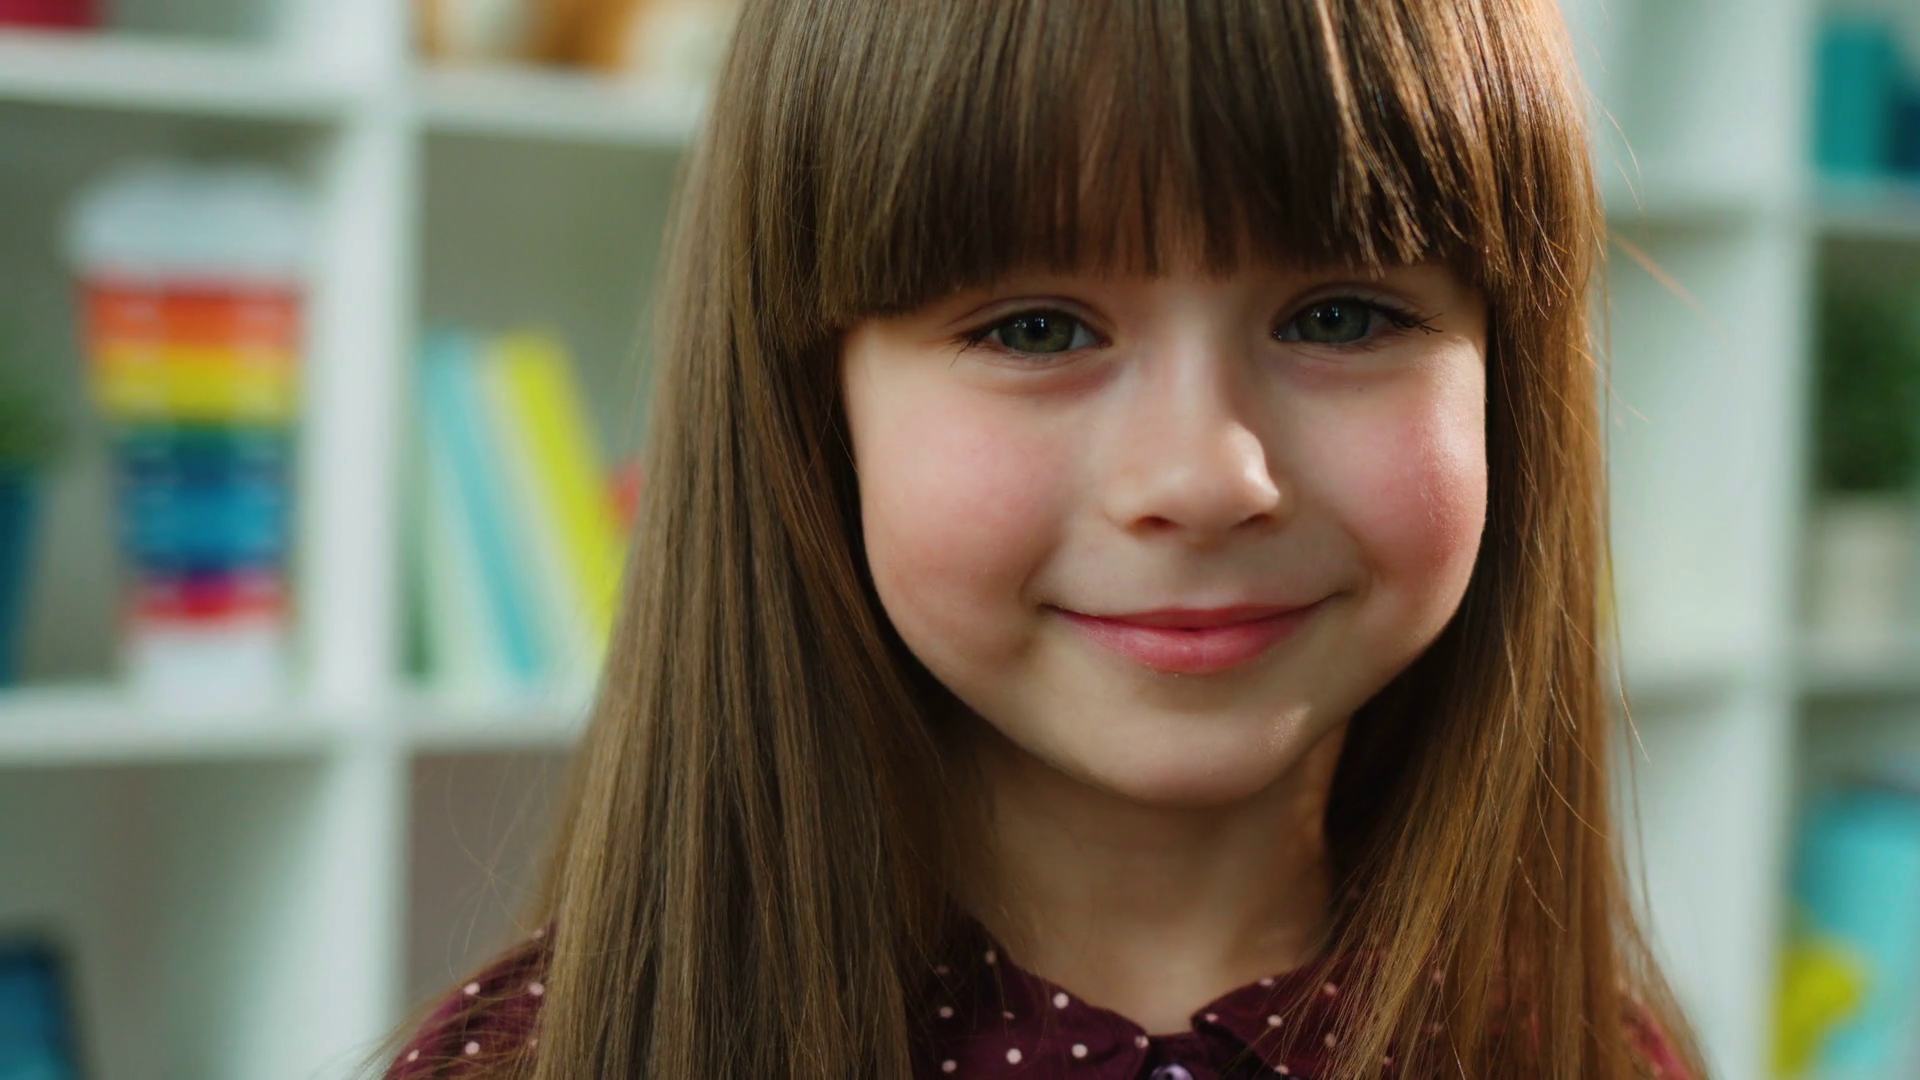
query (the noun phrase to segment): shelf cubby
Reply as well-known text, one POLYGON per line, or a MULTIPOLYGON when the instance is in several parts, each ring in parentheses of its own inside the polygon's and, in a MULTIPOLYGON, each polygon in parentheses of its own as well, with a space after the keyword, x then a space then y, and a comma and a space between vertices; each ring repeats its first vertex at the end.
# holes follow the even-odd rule
MULTIPOLYGON (((408 7, 385 0, 121 0, 112 27, 88 36, 0 30, 0 276, 82 423, 75 451, 54 477, 28 631, 27 688, 0 692, 0 924, 54 921, 76 944, 85 1033, 101 1080, 172 1074, 222 1080, 338 1079, 412 1005, 512 937, 570 747, 592 703, 582 686, 475 701, 421 689, 402 666, 403 518, 416 338, 423 327, 453 321, 484 331, 539 324, 559 332, 574 352, 610 457, 639 445, 656 269, 676 175, 704 102, 589 76, 523 67, 430 69, 410 60, 408 7), (58 252, 58 217, 77 186, 117 163, 159 153, 279 164, 312 185, 323 239, 314 264, 299 489, 301 677, 283 698, 234 710, 159 708, 113 687, 114 569, 103 436, 86 412, 69 274, 58 252)), ((1920 269, 1920 199, 1902 185, 1843 192, 1815 182, 1805 162, 1814 0, 1565 0, 1598 101, 1598 161, 1614 234, 1606 295, 1613 539, 1645 886, 1654 939, 1702 1033, 1717 1077, 1767 1076, 1772 955, 1779 937, 1790 813, 1800 790, 1849 754, 1910 753, 1920 654, 1897 649, 1872 662, 1804 640, 1793 601, 1805 498, 1811 298, 1823 266, 1841 261, 1920 269)))

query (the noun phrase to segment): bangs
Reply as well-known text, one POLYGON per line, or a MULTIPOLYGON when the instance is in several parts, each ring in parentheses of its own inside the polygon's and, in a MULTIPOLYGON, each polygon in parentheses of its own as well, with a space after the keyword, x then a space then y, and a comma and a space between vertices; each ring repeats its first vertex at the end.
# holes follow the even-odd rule
POLYGON ((1563 128, 1530 139, 1514 124, 1565 124, 1566 95, 1520 81, 1543 64, 1502 61, 1473 4, 1391 3, 1334 6, 1327 0, 1009 0, 993 3, 820 0, 812 13, 787 17, 812 32, 761 61, 770 92, 758 142, 772 185, 758 208, 755 247, 804 279, 811 316, 841 327, 867 315, 911 309, 956 289, 985 284, 1017 269, 1161 273, 1176 263, 1220 273, 1250 259, 1292 266, 1378 268, 1441 259, 1484 288, 1526 257, 1511 248, 1509 221, 1566 222, 1581 193, 1560 191, 1579 170, 1536 162, 1539 148, 1569 145, 1563 128))

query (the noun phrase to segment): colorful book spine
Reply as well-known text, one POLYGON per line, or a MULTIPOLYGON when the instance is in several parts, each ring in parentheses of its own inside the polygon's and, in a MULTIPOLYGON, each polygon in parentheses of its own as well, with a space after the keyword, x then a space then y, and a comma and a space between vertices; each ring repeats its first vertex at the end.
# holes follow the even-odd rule
POLYGON ((416 512, 416 557, 411 568, 420 606, 415 615, 423 646, 425 668, 436 688, 453 696, 486 697, 512 688, 504 624, 491 610, 490 591, 474 530, 469 527, 469 509, 462 496, 460 479, 445 432, 428 418, 418 436, 420 470, 415 479, 417 497, 408 501, 416 512))
POLYGON ((517 684, 531 684, 543 678, 549 667, 549 645, 543 638, 539 611, 540 597, 527 569, 531 561, 528 541, 502 486, 507 467, 481 382, 481 350, 469 336, 444 329, 428 335, 421 359, 422 403, 430 439, 444 447, 487 598, 489 613, 501 636, 507 678, 517 684))
POLYGON ((548 677, 563 681, 587 661, 588 642, 576 593, 567 573, 564 543, 557 523, 550 514, 530 442, 520 423, 512 391, 503 377, 500 351, 497 344, 489 347, 481 367, 481 383, 489 423, 499 448, 501 469, 498 478, 503 499, 508 507, 520 541, 520 568, 530 581, 534 600, 532 614, 545 641, 550 645, 548 677))
POLYGON ((596 429, 567 351, 555 338, 536 332, 505 336, 496 344, 494 374, 497 399, 503 407, 504 422, 524 447, 536 481, 535 490, 541 518, 551 522, 558 535, 567 586, 579 618, 584 618, 591 644, 603 647, 611 619, 621 566, 622 545, 610 498, 610 484, 595 434, 596 429))
POLYGON ((416 550, 423 575, 416 607, 428 675, 435 685, 474 688, 494 683, 487 670, 505 667, 513 684, 541 678, 549 686, 578 686, 597 675, 611 625, 625 535, 586 401, 567 350, 552 335, 521 331, 485 341, 448 330, 428 336, 423 355, 422 427, 427 441, 421 480, 427 487, 416 520, 416 550), (499 627, 502 647, 472 629, 479 624, 499 627), (483 613, 460 601, 476 594, 490 598, 483 613))

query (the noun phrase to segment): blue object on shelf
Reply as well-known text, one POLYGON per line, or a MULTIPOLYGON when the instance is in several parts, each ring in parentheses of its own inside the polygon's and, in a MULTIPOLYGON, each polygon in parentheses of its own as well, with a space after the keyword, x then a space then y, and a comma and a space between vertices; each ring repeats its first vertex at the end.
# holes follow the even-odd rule
POLYGON ((1882 19, 1856 16, 1833 16, 1826 20, 1819 39, 1815 120, 1817 165, 1827 174, 1846 177, 1877 177, 1890 172, 1895 103, 1902 80, 1900 54, 1892 26, 1882 19))
POLYGON ((17 469, 0 468, 0 686, 12 685, 16 681, 18 657, 29 577, 29 564, 38 485, 33 472, 17 469))
POLYGON ((81 1080, 69 993, 65 984, 65 963, 51 947, 36 941, 0 946, 0 1080, 81 1080))
POLYGON ((502 634, 510 674, 519 681, 536 681, 549 667, 548 645, 535 630, 537 603, 525 562, 516 556, 513 525, 500 483, 506 473, 500 449, 488 419, 485 392, 480 382, 481 345, 469 335, 450 329, 437 329, 424 337, 420 364, 422 419, 430 438, 446 448, 477 551, 491 609, 502 634))
POLYGON ((268 478, 224 483, 136 483, 124 485, 121 492, 122 543, 138 568, 180 561, 217 564, 223 561, 253 564, 281 560, 286 553, 290 496, 284 484, 268 478))
POLYGON ((1914 1075, 1907 1034, 1920 1019, 1920 864, 1920 798, 1893 791, 1859 790, 1832 793, 1813 804, 1803 822, 1793 886, 1814 935, 1851 953, 1868 971, 1868 992, 1860 1012, 1823 1042, 1816 1059, 1816 1075, 1847 1078, 1914 1075))
POLYGON ((129 426, 118 435, 115 449, 121 545, 133 568, 143 576, 209 572, 224 573, 273 567, 286 562, 293 497, 291 489, 292 433, 285 428, 160 423, 129 426))
POLYGON ((1893 113, 1893 125, 1890 153, 1890 165, 1894 172, 1909 179, 1920 179, 1920 84, 1909 82, 1899 95, 1893 113))
POLYGON ((165 424, 131 425, 119 434, 114 451, 121 474, 129 479, 200 480, 225 479, 237 476, 286 476, 292 461, 294 436, 288 428, 165 424))

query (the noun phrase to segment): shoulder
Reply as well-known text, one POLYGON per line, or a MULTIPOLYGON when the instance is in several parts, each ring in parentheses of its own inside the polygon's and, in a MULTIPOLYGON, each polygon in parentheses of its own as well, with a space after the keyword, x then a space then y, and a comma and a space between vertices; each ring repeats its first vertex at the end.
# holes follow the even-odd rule
POLYGON ((1671 1039, 1654 1018, 1644 1010, 1635 1010, 1629 1021, 1631 1038, 1640 1058, 1647 1067, 1649 1075, 1657 1080, 1692 1080, 1691 1075, 1671 1039))
POLYGON ((543 932, 531 940, 508 950, 439 1001, 389 1065, 384 1080, 479 1077, 537 1045, 536 1027, 545 992, 546 936, 543 932))

